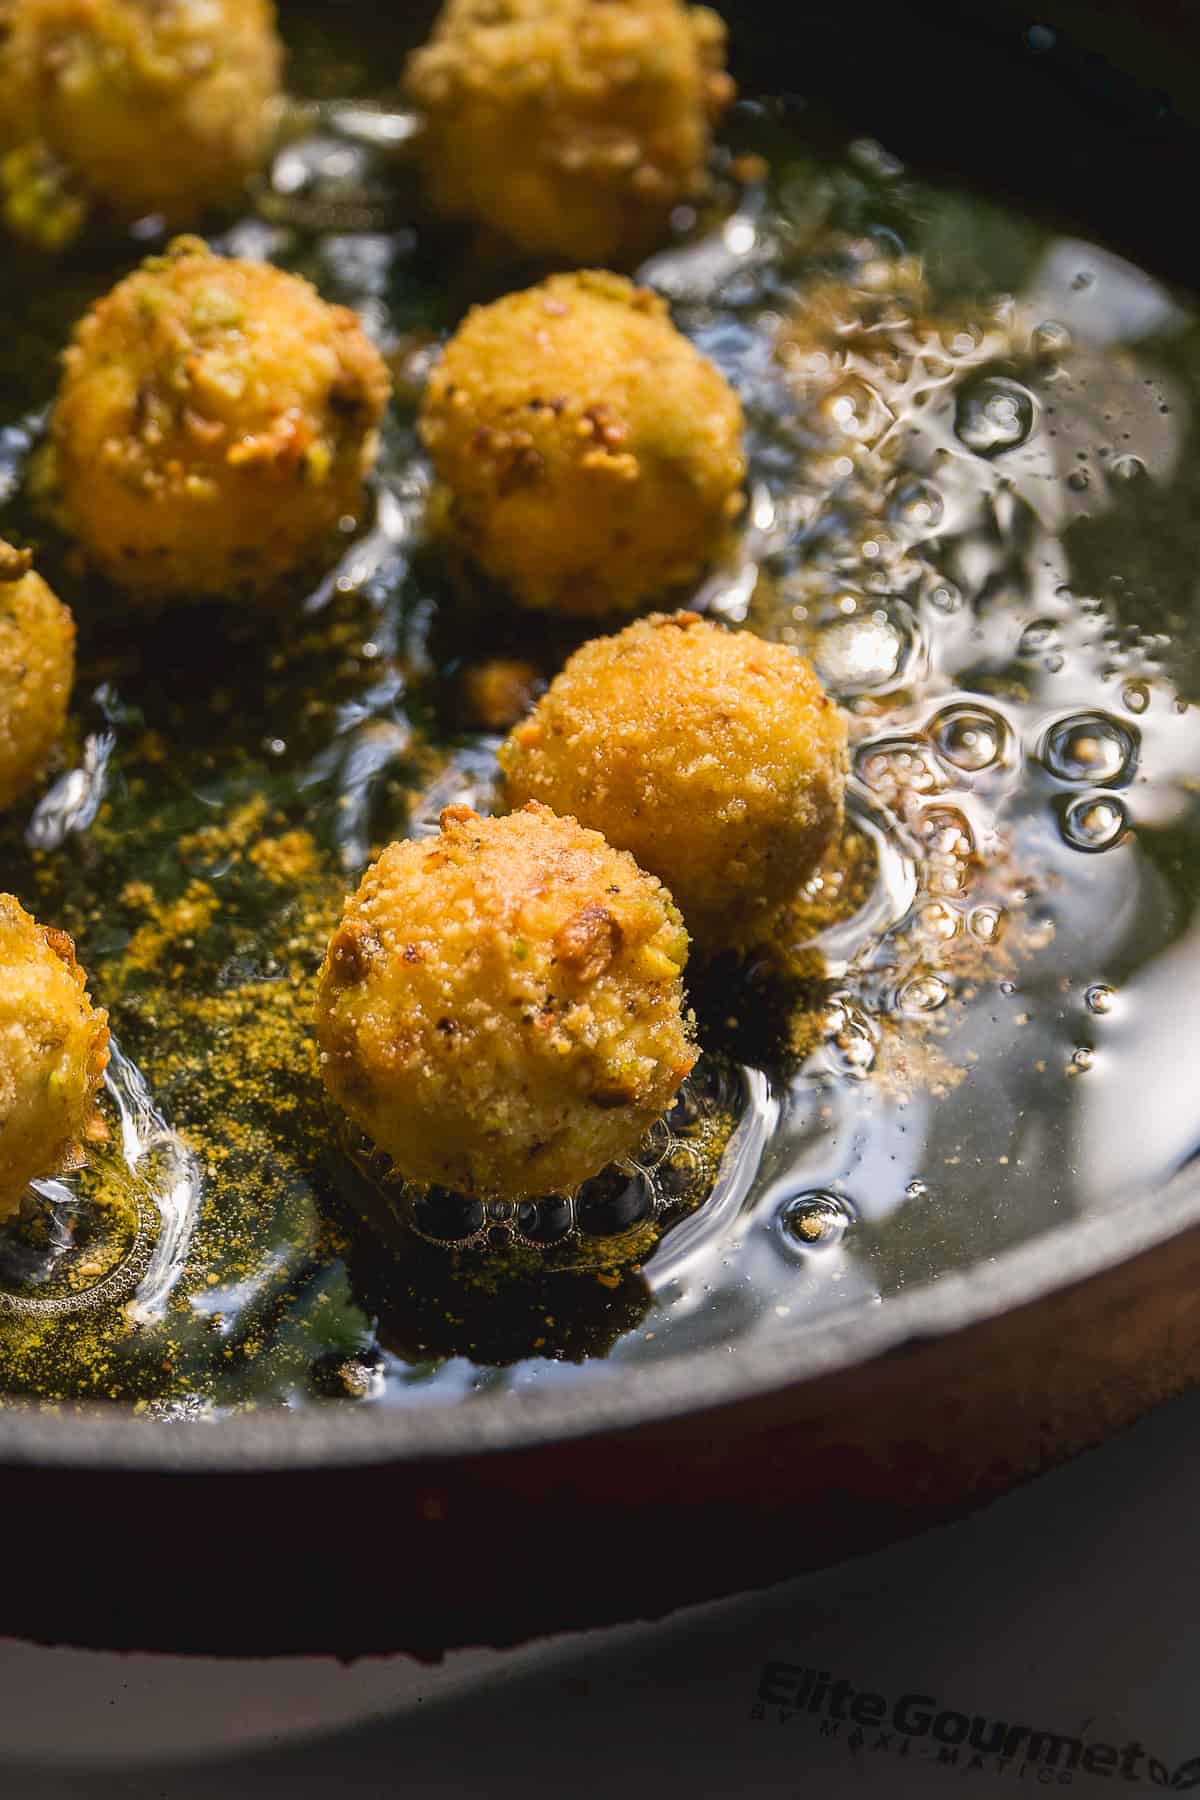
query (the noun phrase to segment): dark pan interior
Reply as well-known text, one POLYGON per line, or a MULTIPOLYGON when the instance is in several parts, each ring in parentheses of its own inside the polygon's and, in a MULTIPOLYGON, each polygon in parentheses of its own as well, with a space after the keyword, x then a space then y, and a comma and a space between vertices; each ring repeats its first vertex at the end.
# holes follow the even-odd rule
POLYGON ((828 99, 836 113, 929 171, 970 179, 1027 209, 1039 209, 1141 259, 1160 276, 1194 282, 1200 255, 1179 222, 1175 181, 1187 183, 1200 158, 1200 72, 1195 61, 1200 26, 1193 9, 1170 0, 1142 0, 1129 6, 1086 0, 1051 0, 1039 7, 946 0, 911 0, 903 6, 867 6, 848 33, 843 12, 825 5, 773 6, 739 5, 729 10, 740 73, 747 84, 778 88, 785 82, 828 99))

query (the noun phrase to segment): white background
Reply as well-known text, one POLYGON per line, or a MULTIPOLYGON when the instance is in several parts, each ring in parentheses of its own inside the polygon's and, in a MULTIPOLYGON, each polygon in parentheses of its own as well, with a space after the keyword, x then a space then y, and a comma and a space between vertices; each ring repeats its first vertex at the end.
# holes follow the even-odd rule
MULTIPOLYGON (((559 1639, 512 1653, 462 1652, 429 1669, 398 1658, 345 1666, 320 1660, 275 1664, 110 1656, 0 1644, 0 1795, 6 1800, 168 1800, 391 1796, 608 1797, 804 1796, 1006 1794, 1063 1791, 1028 1773, 966 1772, 919 1758, 850 1750, 805 1724, 753 1721, 751 1711, 762 1665, 775 1657, 814 1665, 894 1699, 908 1691, 934 1695, 942 1706, 1119 1744, 1136 1737, 1171 1769, 1200 1752, 1200 1394, 1160 1409, 1122 1437, 966 1521, 873 1556, 757 1594, 683 1612, 664 1623, 559 1639)), ((1070 1784, 1076 1796, 1155 1794, 1143 1764, 1139 1786, 1077 1773, 1070 1784)))

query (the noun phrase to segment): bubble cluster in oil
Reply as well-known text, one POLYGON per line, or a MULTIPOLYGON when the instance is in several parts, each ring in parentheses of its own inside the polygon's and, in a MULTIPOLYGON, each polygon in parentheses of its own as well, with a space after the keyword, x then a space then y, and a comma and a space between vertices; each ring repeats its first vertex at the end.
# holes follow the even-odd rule
POLYGON ((532 1258, 558 1270, 615 1263, 649 1251, 664 1228, 708 1202, 721 1180, 721 1165, 743 1105, 737 1072, 711 1056, 685 1082, 669 1114, 654 1127, 629 1158, 610 1165, 571 1193, 533 1195, 517 1200, 489 1200, 441 1188, 412 1186, 396 1175, 388 1158, 357 1132, 345 1131, 348 1152, 362 1176, 383 1199, 392 1222, 401 1224, 426 1243, 458 1253, 526 1263, 532 1258))

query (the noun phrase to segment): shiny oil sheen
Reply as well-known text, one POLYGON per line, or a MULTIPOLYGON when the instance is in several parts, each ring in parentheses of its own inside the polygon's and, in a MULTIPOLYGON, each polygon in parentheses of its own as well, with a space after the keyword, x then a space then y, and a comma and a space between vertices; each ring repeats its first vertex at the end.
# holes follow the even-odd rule
POLYGON ((372 103, 371 82, 325 53, 296 63, 345 75, 279 157, 252 210, 215 240, 230 253, 274 258, 358 310, 401 374, 370 514, 325 577, 246 616, 185 609, 151 618, 79 574, 30 494, 57 352, 73 318, 147 247, 84 245, 62 272, 18 258, 0 311, 0 528, 30 541, 81 623, 80 742, 46 795, 0 829, 0 877, 44 918, 70 927, 120 1045, 104 1103, 113 1137, 84 1176, 50 1184, 0 1246, 0 1383, 11 1397, 117 1400, 177 1421, 255 1406, 440 1404, 560 1383, 620 1380, 621 1366, 782 1333, 977 1264, 1082 1214, 1137 1204, 1189 1160, 1200 1141, 1197 894, 1200 889, 1200 641, 1194 607, 1200 333, 1190 304, 1104 249, 908 172, 876 144, 843 139, 782 102, 743 100, 725 130, 713 206, 677 215, 675 239, 642 271, 743 395, 750 425, 749 507, 737 547, 689 601, 806 650, 853 722, 852 818, 875 846, 879 874, 866 905, 819 936, 826 977, 792 996, 786 952, 693 972, 706 1059, 668 1121, 630 1164, 566 1207, 543 1198, 498 1212, 404 1195, 338 1125, 290 1038, 305 1026, 288 995, 312 979, 325 917, 388 835, 433 830, 442 804, 490 804, 497 739, 471 731, 460 704, 465 653, 526 657, 550 677, 579 638, 569 625, 519 617, 494 592, 457 590, 422 528, 430 478, 413 430, 421 376, 466 305, 539 275, 426 220, 404 147, 410 122, 372 103), (976 323, 884 374, 862 357, 805 404, 775 351, 779 332, 844 265, 848 243, 888 259, 922 258, 937 316, 976 323), (258 806, 266 835, 310 832, 317 859, 300 885, 269 878, 228 824, 258 806), (218 902, 155 949, 139 888, 176 907, 199 879, 218 902), (592 1252, 632 1232, 624 1265, 592 1252), (812 1029, 788 1039, 788 1007, 804 1006, 812 1029))

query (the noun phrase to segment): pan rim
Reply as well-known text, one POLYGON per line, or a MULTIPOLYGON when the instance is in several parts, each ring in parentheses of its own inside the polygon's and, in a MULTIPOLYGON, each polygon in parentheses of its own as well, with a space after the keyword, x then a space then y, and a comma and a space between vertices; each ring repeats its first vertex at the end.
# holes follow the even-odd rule
POLYGON ((1170 1242, 1200 1223, 1200 1159, 1184 1167, 1157 1192, 1100 1214, 1074 1218, 963 1272, 940 1277, 876 1303, 862 1301, 798 1329, 733 1347, 721 1345, 621 1371, 620 1379, 600 1378, 589 1392, 574 1388, 407 1408, 312 1404, 299 1414, 279 1408, 181 1424, 138 1416, 116 1403, 90 1402, 66 1412, 33 1402, 0 1405, 0 1468, 46 1467, 114 1474, 262 1474, 421 1463, 530 1451, 710 1413, 809 1385, 896 1352, 919 1340, 950 1337, 1086 1282, 1170 1242))

